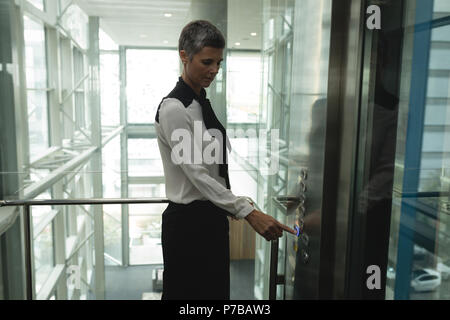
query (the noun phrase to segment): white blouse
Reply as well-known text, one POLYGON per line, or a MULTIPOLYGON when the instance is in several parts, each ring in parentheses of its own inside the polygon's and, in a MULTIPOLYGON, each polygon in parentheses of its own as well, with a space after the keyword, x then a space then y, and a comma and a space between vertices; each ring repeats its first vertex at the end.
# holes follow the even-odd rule
POLYGON ((237 218, 244 218, 255 209, 245 197, 235 196, 226 186, 225 179, 219 176, 219 165, 216 160, 214 162, 199 158, 199 155, 210 154, 213 138, 203 122, 201 104, 195 99, 188 105, 182 103, 178 98, 165 98, 159 106, 159 122, 155 121, 158 145, 163 163, 165 179, 166 196, 171 202, 186 204, 196 200, 209 200, 217 206, 227 211, 237 218), (183 139, 179 138, 181 133, 184 137, 184 133, 189 133, 191 140, 191 161, 181 161, 186 154, 180 151, 183 139))

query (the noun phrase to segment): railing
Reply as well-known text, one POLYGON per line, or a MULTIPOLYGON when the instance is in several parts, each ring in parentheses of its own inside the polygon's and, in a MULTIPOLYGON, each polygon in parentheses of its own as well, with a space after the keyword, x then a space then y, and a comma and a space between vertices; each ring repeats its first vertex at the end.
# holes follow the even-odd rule
POLYGON ((7 206, 22 206, 24 210, 24 225, 25 233, 24 237, 25 241, 25 251, 26 295, 27 300, 33 300, 33 267, 31 241, 31 221, 30 208, 31 206, 54 205, 93 205, 116 204, 140 204, 163 203, 168 203, 169 200, 165 198, 139 198, 134 199, 53 199, 31 200, 0 200, 0 207, 7 206))
MULTIPOLYGON (((0 207, 13 206, 22 206, 24 210, 25 248, 26 286, 26 296, 27 300, 33 300, 33 267, 31 241, 31 223, 30 206, 57 205, 92 205, 125 204, 140 204, 163 203, 167 203, 170 201, 166 198, 129 198, 127 199, 50 199, 28 200, 0 200, 0 207)), ((281 282, 282 278, 277 274, 278 254, 278 240, 272 240, 271 245, 270 270, 269 299, 275 299, 276 293, 276 285, 283 283, 281 282)), ((260 210, 251 198, 248 199, 254 203, 256 209, 260 210)))

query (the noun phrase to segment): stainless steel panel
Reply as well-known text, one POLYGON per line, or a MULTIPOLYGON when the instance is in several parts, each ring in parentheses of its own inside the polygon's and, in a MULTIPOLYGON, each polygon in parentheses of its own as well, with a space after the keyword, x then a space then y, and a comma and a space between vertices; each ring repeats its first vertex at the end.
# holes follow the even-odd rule
MULTIPOLYGON (((330 180, 334 180, 334 204, 326 209, 328 218, 333 220, 333 235, 330 240, 333 244, 329 252, 322 253, 327 257, 328 266, 321 271, 326 274, 322 279, 322 287, 326 287, 329 281, 331 287, 326 289, 332 298, 342 299, 347 297, 347 280, 349 265, 348 247, 350 243, 355 241, 350 237, 351 215, 356 164, 356 153, 358 138, 358 121, 361 117, 360 110, 360 101, 361 77, 363 44, 363 38, 365 30, 365 7, 362 1, 349 0, 341 5, 348 7, 342 9, 340 21, 336 21, 335 25, 340 29, 335 31, 337 39, 333 52, 337 51, 341 54, 331 56, 329 105, 340 106, 333 110, 333 116, 339 124, 337 129, 328 131, 327 136, 337 135, 329 143, 336 143, 335 154, 327 159, 325 166, 327 184, 330 180)), ((327 116, 331 118, 330 111, 327 116)), ((329 119, 329 123, 334 121, 329 119)))
POLYGON ((289 143, 288 196, 305 197, 305 204, 300 208, 288 209, 287 223, 291 226, 303 220, 303 231, 299 238, 287 238, 286 259, 286 280, 285 295, 287 299, 311 299, 318 298, 318 293, 320 258, 322 193, 325 136, 327 105, 327 96, 330 44, 330 33, 332 1, 325 0, 321 1, 297 1, 294 14, 292 84, 289 143))
POLYGON ((296 224, 301 231, 298 239, 287 238, 285 281, 286 279, 285 298, 292 299, 342 298, 345 294, 345 279, 347 256, 349 214, 352 195, 353 179, 359 100, 360 66, 364 14, 361 1, 301 1, 296 2, 294 28, 293 53, 292 104, 290 116, 289 170, 288 177, 288 196, 297 197, 304 196, 304 203, 287 210, 287 225, 296 224))

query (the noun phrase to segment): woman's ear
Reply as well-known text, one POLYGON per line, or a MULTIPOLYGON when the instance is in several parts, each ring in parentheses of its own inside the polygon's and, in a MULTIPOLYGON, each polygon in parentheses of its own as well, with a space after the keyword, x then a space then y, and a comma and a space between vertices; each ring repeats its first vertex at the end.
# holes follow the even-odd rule
POLYGON ((180 59, 181 59, 183 64, 186 64, 188 61, 188 57, 185 51, 186 50, 181 50, 179 51, 180 59))

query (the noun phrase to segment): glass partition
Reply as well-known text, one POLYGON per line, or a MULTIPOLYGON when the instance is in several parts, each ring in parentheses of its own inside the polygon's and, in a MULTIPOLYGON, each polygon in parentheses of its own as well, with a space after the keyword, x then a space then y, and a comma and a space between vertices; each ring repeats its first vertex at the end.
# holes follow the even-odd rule
POLYGON ((403 59, 405 66, 401 72, 399 118, 394 187, 389 251, 387 297, 397 299, 450 299, 450 270, 448 246, 450 242, 449 200, 450 192, 449 186, 450 120, 449 104, 450 94, 450 66, 449 59, 443 58, 450 56, 449 44, 450 8, 448 1, 437 0, 433 1, 412 1, 406 3, 405 12, 406 20, 403 59))
POLYGON ((114 127, 120 125, 120 89, 119 66, 120 68, 119 59, 119 53, 102 53, 100 56, 100 74, 101 96, 101 123, 102 127, 109 126, 114 127))
MULTIPOLYGON (((110 205, 106 206, 103 206, 104 228, 105 261, 105 265, 119 265, 123 262, 122 251, 122 231, 123 227, 122 220, 122 205, 110 205)), ((102 170, 103 174, 102 178, 103 186, 103 198, 121 198, 122 191, 121 168, 120 136, 117 136, 110 141, 102 150, 102 170)))
POLYGON ((61 10, 65 10, 61 18, 61 27, 65 29, 81 48, 86 49, 88 48, 88 15, 77 5, 67 1, 61 1, 61 10))
POLYGON ((34 240, 34 249, 33 253, 34 257, 34 264, 35 268, 34 272, 35 276, 35 291, 37 295, 49 277, 53 269, 54 265, 53 242, 53 226, 51 222, 40 232, 34 240))
MULTIPOLYGON (((190 9, 189 5, 173 8, 183 12, 183 17, 165 17, 141 28, 141 32, 128 30, 129 24, 121 30, 114 28, 101 14, 100 25, 105 28, 99 32, 100 48, 100 79, 92 78, 97 74, 90 64, 89 36, 96 37, 95 30, 89 30, 89 16, 97 16, 90 1, 58 0, 58 12, 40 12, 24 5, 24 53, 18 49, 17 56, 25 56, 23 69, 27 88, 20 88, 27 97, 27 114, 19 115, 20 107, 16 105, 18 119, 26 122, 16 125, 18 142, 27 126, 28 133, 18 148, 17 171, 0 173, 7 175, 20 175, 20 183, 11 197, 37 199, 74 199, 98 197, 109 198, 165 197, 164 177, 154 132, 154 116, 161 99, 171 91, 181 73, 176 41, 190 9), (93 113, 98 107, 91 94, 97 94, 97 89, 101 90, 101 107, 102 143, 98 145, 92 143, 92 128, 100 127, 93 113), (119 35, 119 31, 139 36, 139 42, 131 43, 119 35), (154 35, 164 33, 168 36, 145 46, 140 46, 154 35), (24 150, 29 142, 29 153, 24 150)), ((102 261, 102 254, 95 256, 94 246, 104 244, 104 260, 106 267, 106 299, 121 291, 115 284, 126 283, 126 278, 116 282, 111 276, 119 267, 139 266, 150 271, 151 283, 160 289, 162 256, 160 241, 161 215, 165 206, 103 205, 103 226, 97 219, 98 227, 103 227, 102 242, 96 238, 94 222, 99 207, 85 205, 64 206, 35 206, 31 208, 33 228, 36 234, 32 248, 34 258, 35 294, 38 299, 88 299, 103 292, 95 286, 95 260, 102 261), (68 283, 72 265, 81 269, 81 283, 78 289, 68 283)), ((216 111, 228 122, 228 132, 242 130, 245 134, 230 137, 233 151, 230 162, 231 184, 236 195, 245 196, 264 202, 265 190, 258 188, 265 183, 260 178, 259 139, 247 132, 257 132, 262 97, 261 84, 262 67, 260 37, 261 1, 248 1, 244 9, 239 1, 227 1, 229 15, 224 20, 226 28, 237 35, 227 36, 226 63, 208 93, 216 111), (249 30, 242 31, 240 25, 251 12, 249 30)), ((232 267, 233 275, 245 269, 245 276, 234 277, 235 283, 245 282, 246 298, 253 298, 255 232, 241 227, 246 221, 240 221, 241 225, 234 225, 234 238, 239 246, 238 252, 245 251, 247 255, 238 257, 232 267)), ((127 3, 116 17, 126 20, 137 5, 127 3)), ((28 0, 38 10, 45 11, 45 2, 53 4, 44 0, 28 0)), ((129 296, 139 299, 143 298, 142 292, 152 292, 150 287, 138 294, 129 296)), ((236 290, 236 297, 241 297, 242 290, 236 290)), ((26 2, 16 1, 19 6, 26 2)))
POLYGON ((256 123, 258 120, 261 83, 253 79, 259 79, 262 73, 261 66, 261 56, 260 52, 248 52, 235 50, 228 53, 227 62, 227 111, 228 123, 256 123))
MULTIPOLYGON (((289 137, 292 93, 290 83, 293 75, 292 71, 293 39, 295 26, 302 27, 298 21, 294 21, 294 7, 302 8, 303 3, 292 1, 275 2, 271 1, 263 1, 262 20, 262 39, 260 93, 261 100, 259 110, 258 125, 267 137, 259 137, 258 164, 260 176, 258 178, 258 200, 262 209, 282 223, 287 223, 285 208, 275 205, 273 199, 288 194, 289 137), (267 170, 269 162, 276 170, 267 170)), ((256 299, 267 299, 269 286, 267 274, 269 270, 270 244, 257 236, 255 267, 255 287, 254 291, 256 299)), ((278 270, 281 274, 285 272, 285 261, 287 257, 286 248, 286 240, 284 236, 279 242, 278 270)), ((285 286, 277 286, 277 299, 283 299, 285 295, 285 286)), ((299 119, 297 125, 301 124, 299 119)))
POLYGON ((34 159, 38 155, 43 153, 49 146, 48 115, 47 86, 47 65, 45 29, 43 24, 35 21, 24 15, 25 60, 26 58, 26 73, 28 112, 28 125, 29 139, 30 157, 34 159))
MULTIPOLYGON (((427 300, 446 299, 450 298, 449 265, 450 252, 448 246, 450 242, 449 225, 449 191, 450 115, 449 108, 450 82, 449 43, 450 7, 447 1, 437 0, 431 1, 415 0, 402 2, 390 1, 380 6, 384 16, 381 30, 367 31, 365 37, 363 84, 362 94, 361 133, 358 159, 357 197, 355 201, 355 230, 359 230, 361 242, 353 244, 353 260, 360 256, 359 264, 365 268, 371 265, 379 266, 386 280, 378 294, 365 288, 360 289, 364 298, 395 299, 423 299, 427 300)), ((366 278, 365 270, 361 269, 361 282, 366 278)))
POLYGON ((130 49, 126 51, 127 89, 128 123, 154 123, 154 120, 157 108, 163 97, 167 95, 174 87, 180 75, 179 66, 179 58, 177 50, 158 50, 130 49))

